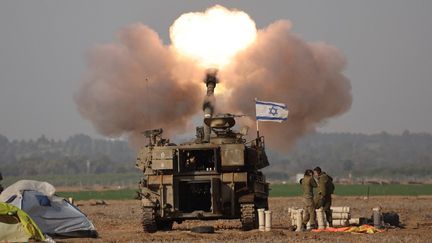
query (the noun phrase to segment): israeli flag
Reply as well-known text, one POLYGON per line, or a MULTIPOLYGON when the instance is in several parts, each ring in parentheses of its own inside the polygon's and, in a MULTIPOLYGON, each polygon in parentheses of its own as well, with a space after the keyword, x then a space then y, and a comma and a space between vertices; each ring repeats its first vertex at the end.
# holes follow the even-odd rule
POLYGON ((270 121, 281 122, 287 120, 288 114, 289 112, 286 105, 281 103, 263 101, 255 100, 256 104, 256 120, 259 121, 270 121))

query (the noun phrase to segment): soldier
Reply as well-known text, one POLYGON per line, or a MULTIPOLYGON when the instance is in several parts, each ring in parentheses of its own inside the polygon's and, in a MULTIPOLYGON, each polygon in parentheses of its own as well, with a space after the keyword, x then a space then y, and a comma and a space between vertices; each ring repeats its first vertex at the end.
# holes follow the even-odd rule
POLYGON ((318 181, 318 192, 315 198, 315 206, 317 209, 322 207, 325 213, 329 226, 332 227, 332 218, 331 205, 332 201, 331 194, 333 194, 334 190, 333 178, 328 175, 324 172, 322 172, 321 168, 317 166, 314 170, 314 174, 316 177, 318 181))
POLYGON ((317 187, 317 183, 315 181, 313 177, 313 171, 309 169, 307 169, 304 174, 304 176, 300 181, 300 183, 302 187, 303 193, 304 215, 302 223, 302 231, 306 230, 306 225, 309 221, 310 222, 310 226, 312 229, 317 228, 316 222, 315 220, 316 216, 315 211, 315 207, 313 199, 313 187, 317 187))

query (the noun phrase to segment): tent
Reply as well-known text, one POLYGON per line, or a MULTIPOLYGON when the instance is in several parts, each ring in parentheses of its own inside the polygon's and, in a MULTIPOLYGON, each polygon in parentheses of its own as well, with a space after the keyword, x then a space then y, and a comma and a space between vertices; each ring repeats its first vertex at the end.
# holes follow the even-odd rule
POLYGON ((37 224, 43 233, 53 236, 68 237, 97 237, 97 233, 94 226, 80 210, 63 198, 59 197, 55 195, 55 189, 50 183, 28 180, 21 180, 6 188, 0 195, 0 201, 11 204, 25 211, 37 224))
POLYGON ((40 230, 34 221, 29 217, 27 213, 12 205, 5 203, 0 203, 0 242, 27 242, 31 239, 38 241, 45 241, 45 238, 40 230))

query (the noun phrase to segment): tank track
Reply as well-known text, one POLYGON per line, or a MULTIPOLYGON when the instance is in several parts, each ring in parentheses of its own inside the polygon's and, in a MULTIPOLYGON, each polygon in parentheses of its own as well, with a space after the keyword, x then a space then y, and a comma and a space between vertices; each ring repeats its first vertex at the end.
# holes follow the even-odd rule
POLYGON ((148 207, 142 207, 142 221, 141 221, 144 232, 153 233, 157 231, 156 217, 154 208, 148 207))
POLYGON ((256 208, 254 204, 241 204, 241 218, 242 230, 248 231, 249 230, 256 229, 257 227, 257 217, 256 208))
POLYGON ((151 233, 153 233, 159 230, 167 231, 172 229, 173 224, 173 220, 163 220, 159 218, 157 218, 156 213, 154 208, 148 207, 143 207, 142 210, 143 210, 142 217, 142 221, 141 221, 144 232, 151 233))
POLYGON ((171 220, 156 220, 157 229, 160 230, 164 231, 168 231, 172 230, 173 225, 173 221, 171 220))

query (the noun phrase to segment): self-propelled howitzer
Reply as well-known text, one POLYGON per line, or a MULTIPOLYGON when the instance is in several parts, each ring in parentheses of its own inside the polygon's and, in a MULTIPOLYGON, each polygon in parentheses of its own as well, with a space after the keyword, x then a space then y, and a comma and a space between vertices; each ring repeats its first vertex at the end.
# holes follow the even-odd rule
POLYGON ((203 105, 204 117, 204 126, 196 128, 196 137, 193 141, 178 145, 172 143, 162 137, 163 129, 149 130, 143 133, 149 140, 148 144, 139 151, 136 166, 144 173, 139 185, 139 191, 142 207, 142 224, 144 232, 154 232, 158 230, 170 230, 174 222, 180 223, 185 220, 196 219, 200 220, 221 219, 240 219, 243 230, 257 229, 257 208, 263 208, 268 209, 268 196, 269 188, 264 175, 260 170, 269 165, 265 151, 264 137, 259 137, 248 142, 244 139, 247 129, 238 132, 231 130, 235 124, 236 116, 229 114, 222 114, 214 115, 213 95, 217 82, 216 72, 211 71, 206 74, 205 83, 208 90, 203 105))

